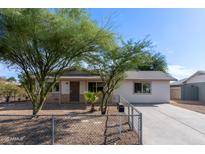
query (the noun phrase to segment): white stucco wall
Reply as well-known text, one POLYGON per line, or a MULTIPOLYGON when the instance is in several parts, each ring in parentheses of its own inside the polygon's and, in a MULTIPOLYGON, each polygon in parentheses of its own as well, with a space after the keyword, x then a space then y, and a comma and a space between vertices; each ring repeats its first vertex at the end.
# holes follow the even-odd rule
POLYGON ((194 76, 190 79, 186 82, 188 83, 194 83, 205 82, 205 75, 198 75, 194 76))
POLYGON ((139 81, 126 80, 122 82, 120 86, 116 91, 115 89, 115 94, 119 94, 120 95, 130 102, 133 103, 162 103, 169 102, 170 100, 170 82, 168 81, 151 81, 151 94, 138 94, 134 93, 134 82, 141 82, 139 81))
POLYGON ((69 94, 70 92, 70 82, 68 81, 61 81, 61 93, 64 94, 69 94))
MULTIPOLYGON (((135 103, 160 103, 169 102, 170 100, 170 85, 169 81, 151 81, 151 94, 138 94, 134 93, 134 82, 139 82, 141 81, 125 80, 120 85, 120 86, 114 93, 120 95, 130 102, 135 103)), ((70 81, 61 81, 61 93, 64 94, 69 94, 70 92, 70 81)), ((80 81, 80 94, 84 94, 85 91, 87 91, 87 81, 82 81, 84 80, 80 81)))
POLYGON ((80 81, 80 94, 84 94, 85 91, 87 91, 86 86, 87 82, 85 81, 80 81))

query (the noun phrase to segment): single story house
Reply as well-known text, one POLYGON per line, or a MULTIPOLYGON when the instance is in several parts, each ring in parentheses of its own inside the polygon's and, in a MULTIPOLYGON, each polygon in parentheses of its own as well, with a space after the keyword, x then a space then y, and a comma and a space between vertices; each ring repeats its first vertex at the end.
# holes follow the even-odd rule
MULTIPOLYGON (((170 81, 175 81, 177 80, 168 74, 158 71, 126 71, 126 79, 121 82, 119 87, 114 91, 114 95, 120 95, 128 101, 134 103, 166 103, 170 101, 170 81)), ((74 71, 70 71, 63 74, 60 78, 59 82, 57 83, 49 94, 46 101, 52 103, 56 102, 61 103, 79 103, 85 102, 84 97, 84 93, 87 91, 97 92, 103 90, 103 84, 99 75, 84 72, 74 71)))
POLYGON ((189 78, 181 80, 180 81, 171 83, 170 87, 171 91, 171 99, 176 99, 187 100, 196 101, 205 102, 205 71, 197 71, 197 72, 190 76, 189 78))

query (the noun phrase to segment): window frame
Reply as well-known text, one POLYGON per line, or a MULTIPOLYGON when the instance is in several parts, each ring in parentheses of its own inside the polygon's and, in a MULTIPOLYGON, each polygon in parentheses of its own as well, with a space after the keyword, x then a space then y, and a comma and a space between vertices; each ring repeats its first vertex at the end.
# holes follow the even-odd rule
POLYGON ((151 95, 152 93, 152 82, 150 81, 134 81, 133 84, 133 93, 139 95, 151 95), (146 84, 150 84, 150 93, 146 93, 142 92, 144 91, 143 87, 145 87, 143 85, 146 84), (139 93, 135 92, 135 85, 136 83, 140 83, 141 85, 141 93, 139 93))
POLYGON ((96 90, 99 89, 97 87, 98 83, 104 83, 101 81, 88 81, 87 84, 87 91, 89 91, 89 83, 95 83, 95 93, 100 92, 96 90))

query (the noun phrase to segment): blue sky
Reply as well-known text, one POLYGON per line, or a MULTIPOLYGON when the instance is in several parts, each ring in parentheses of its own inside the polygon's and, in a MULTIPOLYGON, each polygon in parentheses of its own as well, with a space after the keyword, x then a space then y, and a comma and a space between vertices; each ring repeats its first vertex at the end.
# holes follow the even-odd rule
MULTIPOLYGON (((107 19, 111 17, 112 30, 122 36, 125 40, 129 39, 133 39, 135 41, 142 39, 148 35, 153 42, 155 46, 155 51, 160 52, 166 56, 167 61, 170 74, 179 79, 187 77, 193 73, 198 70, 205 70, 205 66, 203 61, 205 58, 205 9, 88 9, 89 12, 93 20, 95 20, 98 24, 102 25, 106 24, 107 19)), ((9 70, 0 64, 0 76, 16 76, 16 72, 9 70)))

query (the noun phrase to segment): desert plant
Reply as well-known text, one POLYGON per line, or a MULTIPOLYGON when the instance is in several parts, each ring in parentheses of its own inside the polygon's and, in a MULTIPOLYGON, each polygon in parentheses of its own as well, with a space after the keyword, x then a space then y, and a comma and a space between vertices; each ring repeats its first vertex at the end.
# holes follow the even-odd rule
POLYGON ((91 104, 91 110, 89 111, 94 112, 95 111, 95 107, 94 107, 96 102, 98 99, 99 98, 96 93, 92 92, 86 92, 84 95, 86 101, 91 104))

